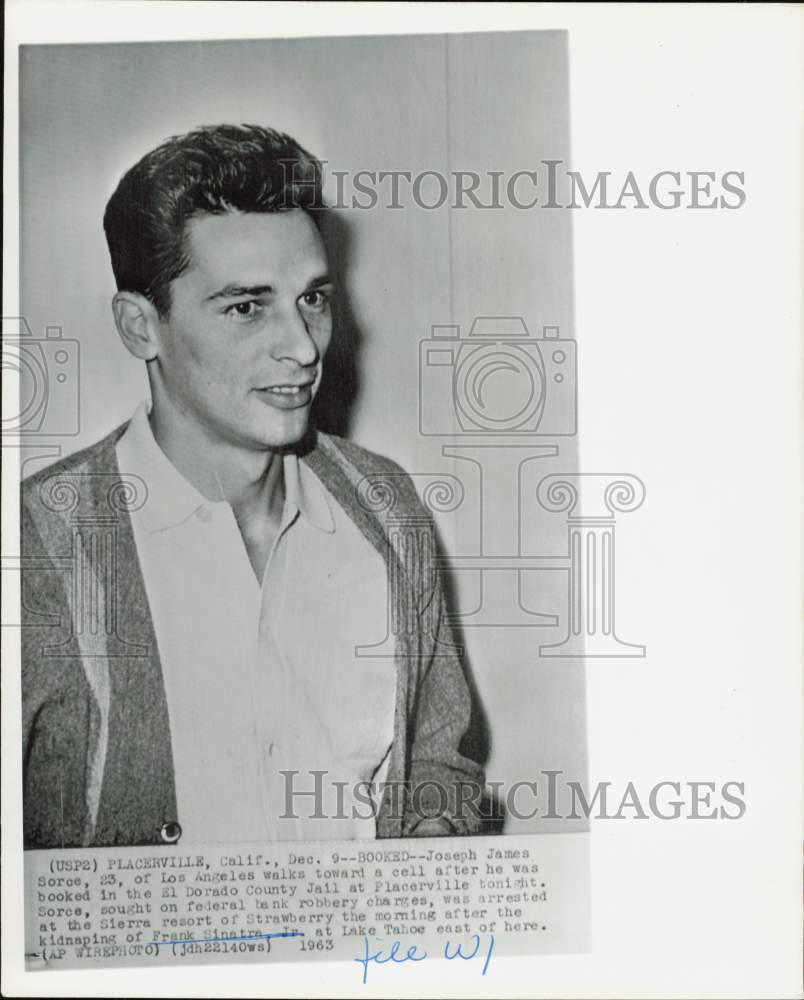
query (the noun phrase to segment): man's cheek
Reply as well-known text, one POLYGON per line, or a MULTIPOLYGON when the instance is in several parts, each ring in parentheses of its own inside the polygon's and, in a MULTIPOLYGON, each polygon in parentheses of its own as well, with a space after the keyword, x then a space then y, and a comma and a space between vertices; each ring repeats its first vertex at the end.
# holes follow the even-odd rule
POLYGON ((216 364, 226 353, 223 343, 223 331, 210 328, 208 324, 200 322, 196 319, 189 319, 176 334, 174 341, 178 350, 182 352, 186 361, 190 361, 200 367, 206 367, 216 364))

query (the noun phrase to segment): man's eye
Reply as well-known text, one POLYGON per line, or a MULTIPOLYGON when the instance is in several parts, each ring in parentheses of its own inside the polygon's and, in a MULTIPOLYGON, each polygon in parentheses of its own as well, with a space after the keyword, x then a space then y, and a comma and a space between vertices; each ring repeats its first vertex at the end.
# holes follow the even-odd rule
POLYGON ((260 303, 254 300, 239 302, 230 306, 225 310, 225 314, 236 321, 253 319, 258 315, 261 308, 260 303))
POLYGON ((319 290, 315 290, 304 293, 302 297, 303 304, 313 311, 321 312, 326 308, 329 303, 329 297, 326 292, 319 290))

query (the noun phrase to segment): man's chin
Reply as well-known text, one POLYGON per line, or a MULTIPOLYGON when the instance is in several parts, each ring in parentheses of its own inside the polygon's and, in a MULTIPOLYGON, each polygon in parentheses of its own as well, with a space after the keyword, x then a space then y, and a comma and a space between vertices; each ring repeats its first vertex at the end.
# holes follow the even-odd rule
POLYGON ((274 426, 270 428, 262 428, 257 437, 262 447, 274 451, 284 451, 291 450, 302 442, 307 436, 311 428, 308 410, 302 419, 287 422, 281 429, 274 426))

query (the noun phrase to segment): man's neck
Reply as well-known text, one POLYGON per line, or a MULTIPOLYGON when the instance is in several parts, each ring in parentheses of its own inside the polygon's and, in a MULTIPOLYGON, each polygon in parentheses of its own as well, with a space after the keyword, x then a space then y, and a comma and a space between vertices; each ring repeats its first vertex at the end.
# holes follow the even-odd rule
POLYGON ((280 522, 284 500, 283 456, 270 450, 251 450, 227 443, 212 440, 200 427, 192 426, 155 406, 151 410, 149 420, 154 439, 173 466, 211 502, 224 500, 230 503, 239 522, 265 519, 266 513, 271 521, 280 522))

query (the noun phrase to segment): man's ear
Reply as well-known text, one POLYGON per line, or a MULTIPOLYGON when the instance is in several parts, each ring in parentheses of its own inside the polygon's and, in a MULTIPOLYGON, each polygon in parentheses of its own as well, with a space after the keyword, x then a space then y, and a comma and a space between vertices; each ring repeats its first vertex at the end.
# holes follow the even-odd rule
POLYGON ((158 313, 154 304, 143 295, 134 292, 120 291, 113 297, 112 306, 117 330, 124 344, 130 353, 141 360, 150 361, 157 357, 159 350, 159 341, 158 334, 160 323, 158 313))

